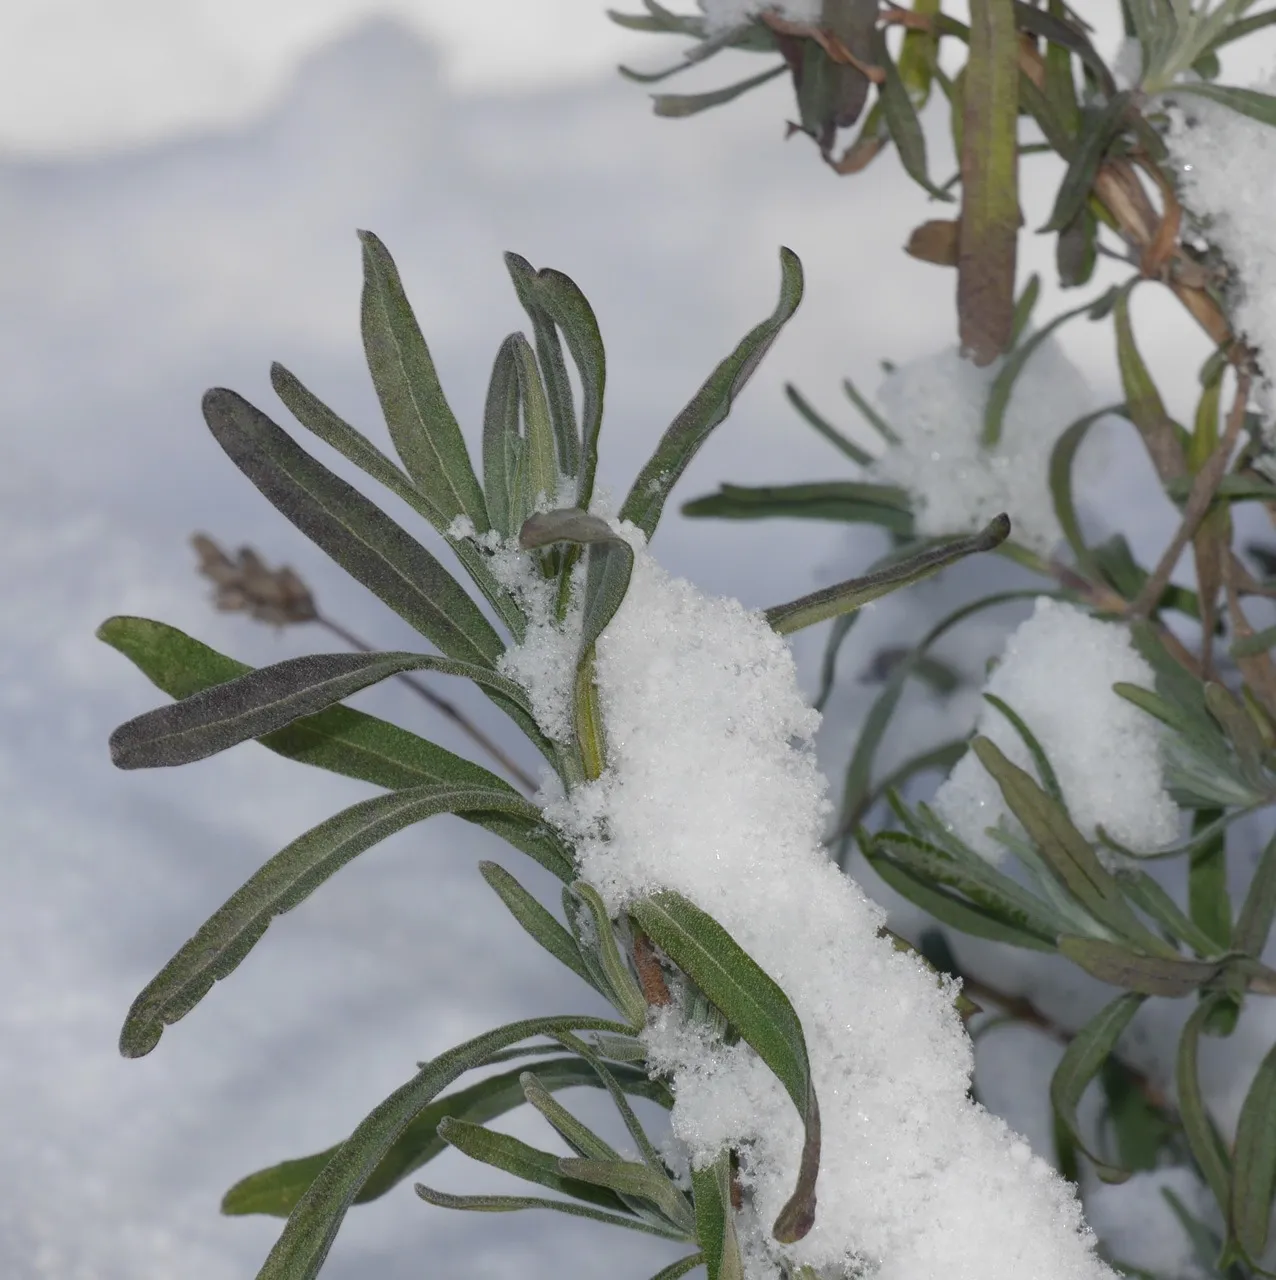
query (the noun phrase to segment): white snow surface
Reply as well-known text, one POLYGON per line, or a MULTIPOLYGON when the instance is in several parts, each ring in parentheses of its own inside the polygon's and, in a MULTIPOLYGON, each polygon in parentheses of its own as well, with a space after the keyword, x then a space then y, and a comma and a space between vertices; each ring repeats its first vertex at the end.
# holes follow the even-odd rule
MULTIPOLYGON (((1179 811, 1163 785, 1160 723, 1112 691, 1117 681, 1152 687, 1153 671, 1134 649, 1124 626, 1094 619, 1082 609, 1041 596, 1032 615, 1008 638, 1004 653, 984 687, 1015 710, 1039 742, 1056 775, 1073 821, 1090 840, 1099 824, 1117 841, 1141 849, 1159 848, 1173 841, 1179 830, 1179 811)), ((985 832, 1002 821, 1017 834, 1023 830, 1009 813, 997 785, 972 752, 961 759, 935 796, 934 809, 967 844, 996 862, 1005 856, 1006 848, 985 832)), ((1029 750, 1014 727, 996 707, 985 702, 976 730, 991 739, 1013 762, 1036 774, 1029 750)))
MULTIPOLYGON (((791 651, 758 614, 666 574, 639 544, 626 601, 597 646, 597 674, 610 760, 605 774, 547 811, 576 844, 581 875, 599 888, 611 911, 660 887, 678 891, 714 917, 785 991, 803 1024, 822 1119, 823 1141, 815 1227, 786 1251, 794 1261, 838 1274, 872 1274, 880 1280, 1096 1280, 1113 1274, 1097 1256, 1072 1190, 1003 1123, 966 1097, 973 1050, 953 1006, 955 990, 877 934, 885 913, 830 863, 819 841, 829 802, 809 741, 820 719, 800 695, 791 651)), ((726 1143, 742 1148, 742 1182, 752 1191, 754 1213, 741 1236, 747 1277, 772 1277, 780 1250, 768 1230, 795 1185, 802 1135, 799 1117, 782 1086, 747 1045, 725 1045, 671 1006, 650 1021, 646 1036, 653 1064, 671 1073, 676 1102, 671 1124, 697 1167, 711 1161, 726 1143)))
MULTIPOLYGON (((1189 211, 1208 222, 1207 239, 1224 253, 1231 271, 1231 316, 1247 341, 1257 349, 1267 380, 1260 395, 1269 418, 1276 412, 1276 392, 1271 381, 1276 372, 1276 243, 1270 211, 1276 198, 1276 132, 1271 127, 1195 95, 1184 95, 1172 117, 1172 126, 1167 141, 1179 169, 1179 193, 1189 211)), ((1276 85, 1272 78, 1253 87, 1270 94, 1276 85)), ((1268 443, 1276 443, 1276 428, 1268 422, 1268 443)))
POLYGON ((889 447, 874 469, 882 479, 905 486, 917 504, 917 528, 922 534, 947 535, 980 529, 1002 511, 1011 515, 1015 539, 1045 554, 1062 538, 1049 488, 1049 457, 1057 438, 1071 423, 1095 407, 1086 380, 1053 338, 1045 338, 1029 357, 1015 382, 996 447, 985 449, 981 442, 987 398, 1002 361, 980 368, 961 356, 956 345, 911 361, 886 376, 877 397, 900 442, 889 447))

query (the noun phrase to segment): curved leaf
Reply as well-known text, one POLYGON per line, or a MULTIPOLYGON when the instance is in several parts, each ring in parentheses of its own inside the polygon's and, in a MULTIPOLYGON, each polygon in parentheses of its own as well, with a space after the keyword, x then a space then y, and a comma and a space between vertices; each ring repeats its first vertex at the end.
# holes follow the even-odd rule
POLYGON ((951 201, 953 197, 933 184, 928 175, 925 139, 917 111, 887 46, 884 28, 874 28, 872 36, 872 61, 886 73, 880 91, 884 116, 904 168, 908 175, 936 199, 951 201))
POLYGON ((1142 994, 1125 993, 1105 1006, 1070 1041, 1051 1079, 1050 1095, 1057 1119, 1064 1127, 1075 1145, 1091 1159, 1100 1178, 1107 1183, 1123 1182, 1130 1176, 1128 1171, 1109 1164, 1088 1148, 1081 1133, 1076 1109, 1085 1089, 1096 1076, 1145 998, 1142 994))
POLYGON ((692 115, 727 103, 756 87, 783 74, 787 69, 786 63, 780 63, 769 70, 716 90, 694 94, 652 94, 653 110, 657 116, 678 118, 692 115))
MULTIPOLYGON (((680 1241, 684 1239, 681 1234, 659 1228, 637 1217, 619 1215, 572 1202, 533 1197, 507 1196, 456 1196, 417 1184, 414 1189, 420 1198, 437 1207, 480 1212, 511 1212, 529 1209, 546 1209, 680 1241)), ((281 1278, 292 1273, 271 1273, 270 1280, 277 1274, 281 1278)), ((306 1277, 314 1275, 314 1271, 308 1270, 300 1274, 306 1277)), ((266 1272, 261 1272, 257 1280, 267 1280, 266 1272)))
POLYGON ((1176 82, 1173 86, 1175 93, 1184 92, 1207 98, 1239 114, 1249 117, 1269 126, 1276 125, 1276 96, 1247 88, 1202 82, 1176 82))
POLYGON ((708 1280, 743 1280, 743 1267, 735 1225, 730 1189, 730 1153, 725 1149, 712 1164, 700 1169, 693 1168, 691 1174, 696 1222, 696 1238, 703 1251, 708 1280))
POLYGON ((359 231, 363 252, 364 283, 361 316, 366 357, 391 437, 407 471, 438 512, 437 528, 444 533, 457 515, 467 515, 480 533, 489 528, 485 501, 456 420, 444 395, 430 354, 407 298, 396 266, 384 244, 370 231, 359 231))
POLYGON ((310 456, 262 412, 234 392, 219 387, 204 394, 203 411, 210 430, 229 457, 275 507, 318 546, 449 657, 492 667, 505 648, 485 617, 461 587, 426 550, 364 496, 310 456))
POLYGON ((820 1118, 801 1023, 782 989, 755 963, 713 918, 676 892, 664 890, 641 900, 630 909, 631 916, 656 945, 693 981, 780 1080, 796 1106, 804 1124, 805 1136, 797 1187, 771 1228, 775 1239, 789 1244, 804 1237, 814 1223, 816 1182, 820 1150, 820 1118))
POLYGON ((257 669, 136 717, 117 728, 109 738, 113 764, 122 769, 175 766, 200 760, 251 739, 255 739, 329 707, 360 690, 401 672, 425 669, 469 678, 531 714, 521 687, 487 667, 421 654, 361 652, 302 656, 257 669))
POLYGON ((861 466, 870 466, 874 460, 874 456, 852 441, 819 414, 792 383, 785 383, 785 394, 790 403, 809 425, 852 461, 861 466))
POLYGON ((669 492, 713 429, 725 419, 733 402, 800 303, 803 289, 803 274, 799 259, 791 250, 782 247, 780 255, 782 279, 779 300, 773 314, 747 334, 730 356, 723 360, 665 432, 655 452, 639 474, 620 511, 620 519, 633 521, 650 539, 658 523, 669 492))
POLYGON ((905 491, 894 486, 859 482, 822 482, 779 486, 750 487, 723 484, 717 493, 703 496, 682 505, 683 514, 690 517, 712 517, 732 519, 787 518, 817 519, 876 524, 898 535, 911 536, 914 530, 914 521, 905 491))
POLYGON ((766 621, 782 636, 827 619, 859 609, 866 603, 923 579, 969 555, 992 550, 1007 538, 1011 528, 1009 518, 1003 514, 998 516, 979 534, 942 543, 873 573, 815 592, 783 605, 773 607, 765 611, 766 621))
POLYGON ((593 987, 593 978, 581 959, 579 949, 569 931, 530 893, 511 874, 498 864, 490 861, 481 861, 478 867, 486 883, 491 887, 524 930, 551 955, 593 987))
MULTIPOLYGON (((446 1148, 437 1131, 440 1122, 449 1116, 481 1125, 525 1104, 521 1067, 485 1079, 430 1103, 408 1124, 361 1187, 352 1203, 364 1203, 380 1197, 446 1148)), ((286 1218, 326 1164, 340 1148, 339 1144, 312 1155, 287 1161, 247 1176, 228 1190, 222 1202, 221 1211, 229 1215, 264 1214, 286 1218)), ((574 1087, 601 1088, 596 1072, 576 1056, 545 1059, 537 1065, 538 1080, 550 1091, 574 1087)), ((611 1071, 624 1090, 668 1106, 667 1090, 661 1082, 649 1080, 645 1071, 617 1064, 611 1071)), ((543 1046, 553 1052, 558 1046, 543 1046)))
POLYGON ((447 1085, 495 1051, 522 1040, 556 1030, 575 1029, 624 1032, 628 1029, 607 1019, 582 1016, 550 1017, 515 1022, 476 1037, 432 1059, 411 1079, 378 1105, 329 1159, 294 1208, 284 1230, 258 1274, 258 1280, 311 1280, 318 1274, 351 1203, 408 1126, 447 1085))
POLYGON ((608 1189, 619 1195, 648 1201, 669 1221, 684 1232, 687 1239, 695 1239, 695 1220, 691 1209, 668 1177, 644 1163, 619 1160, 600 1160, 566 1157, 558 1159, 558 1167, 567 1178, 578 1180, 608 1189))
POLYGON ((515 354, 516 335, 509 335, 502 344, 495 357, 486 397, 482 448, 485 498, 492 527, 505 536, 512 534, 517 524, 514 514, 514 490, 522 443, 519 430, 520 408, 520 387, 515 354))
POLYGON ((218 980, 233 972, 277 916, 293 908, 351 859, 401 829, 441 812, 494 811, 540 821, 539 810, 507 788, 467 788, 433 784, 376 796, 348 808, 298 838, 272 858, 233 895, 176 954, 134 1001, 121 1032, 120 1051, 126 1057, 142 1057, 156 1046, 165 1027, 189 1013, 218 980))
POLYGON ((1236 921, 1233 943, 1236 949, 1255 958, 1260 957, 1266 945, 1276 913, 1276 836, 1272 836, 1266 846, 1252 879, 1236 921))
POLYGON ((544 500, 552 501, 557 494, 559 477, 553 424, 545 389, 535 356, 530 345, 520 332, 508 338, 518 385, 522 414, 523 428, 513 486, 513 524, 521 524, 544 500))
POLYGON ((1078 566, 1088 576, 1094 576, 1097 571, 1090 552, 1083 539, 1072 495, 1072 469, 1076 454, 1091 427, 1103 418, 1122 411, 1123 405, 1111 405, 1077 419, 1062 433, 1052 448, 1049 467, 1049 484, 1056 516, 1078 566))
POLYGON ((1184 1134, 1193 1157, 1205 1178, 1222 1212, 1226 1214, 1231 1194, 1231 1161, 1224 1144, 1208 1113, 1200 1083, 1197 1063, 1199 1038, 1217 1008, 1228 1003, 1230 999, 1220 993, 1203 998, 1187 1021, 1181 1034, 1176 1056, 1175 1080, 1184 1134))
POLYGON ((1237 1121, 1228 1223, 1236 1240, 1251 1261, 1261 1259, 1267 1243, 1270 1219, 1276 1185, 1276 1049, 1275 1045, 1263 1058, 1244 1100, 1237 1121))

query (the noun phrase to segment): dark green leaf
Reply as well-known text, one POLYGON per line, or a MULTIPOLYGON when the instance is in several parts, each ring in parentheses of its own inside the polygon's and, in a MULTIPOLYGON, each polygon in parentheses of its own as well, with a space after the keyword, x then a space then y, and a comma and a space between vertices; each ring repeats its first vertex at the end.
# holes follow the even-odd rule
POLYGON ((1092 279, 1098 256, 1098 222, 1088 203, 1058 234, 1055 257, 1060 286, 1065 289, 1084 286, 1092 279))
MULTIPOLYGON (((1073 67, 1071 50, 1065 45, 1052 40, 1047 43, 1044 55, 1045 72, 1044 91, 1056 117, 1060 121, 1069 137, 1074 137, 1079 130, 1081 119, 1073 67)), ((1049 0, 1048 15, 1061 24, 1066 21, 1064 8, 1060 0, 1049 0)))
POLYGON ((1113 313, 1119 367, 1128 415, 1141 435, 1161 482, 1167 483, 1187 472, 1185 453, 1175 425, 1166 412, 1162 398, 1135 342, 1129 311, 1130 285, 1118 291, 1113 313))
POLYGON ((1109 1003, 1072 1038, 1051 1079, 1050 1094, 1055 1113, 1077 1147, 1091 1159, 1099 1176, 1106 1182, 1120 1182, 1128 1178, 1129 1172, 1106 1163, 1085 1145, 1077 1116, 1077 1106, 1087 1087, 1097 1074, 1143 1001, 1144 996, 1127 992, 1109 1003))
POLYGON ((446 1117, 438 1124, 438 1136, 446 1143, 473 1159, 528 1181, 619 1214, 628 1214, 629 1210, 614 1192, 607 1188, 564 1175, 560 1170, 558 1156, 531 1146, 512 1136, 492 1131, 482 1125, 446 1117))
POLYGON ((1051 43, 1076 54, 1092 74, 1106 96, 1110 96, 1115 88, 1110 72, 1083 29, 1062 15, 1052 3, 1048 12, 1020 0, 1014 0, 1015 23, 1019 29, 1044 38, 1051 43))
POLYGON ((983 698, 1003 715, 1026 746, 1032 759, 1039 778, 1047 794, 1057 803, 1066 809, 1066 802, 1056 775, 1043 748, 1024 720, 1004 700, 993 694, 985 692, 983 698))
POLYGON ((813 428, 836 448, 857 464, 868 467, 873 461, 873 456, 845 436, 813 408, 792 383, 785 383, 785 395, 797 411, 813 428))
POLYGON ((773 314, 753 329, 719 365, 663 435, 652 458, 641 471, 621 509, 619 518, 632 521, 650 538, 654 532, 670 490, 714 428, 725 419, 735 399, 798 306, 802 296, 803 276, 800 261, 790 249, 780 250, 782 280, 779 300, 773 314))
POLYGON ((1276 913, 1276 835, 1268 843, 1254 873, 1236 922, 1233 944, 1237 950, 1255 958, 1260 957, 1266 945, 1276 913))
POLYGON ((295 525, 331 557, 450 657, 492 667, 505 647, 480 610, 438 561, 365 497, 303 451, 263 413, 232 391, 216 388, 204 394, 204 417, 219 444, 256 487, 295 525))
POLYGON ((1011 329, 1010 346, 1015 345, 1022 336, 1030 320, 1040 293, 1040 276, 1033 272, 1015 304, 1011 329))
POLYGON ((692 1270, 705 1263, 704 1253, 696 1252, 674 1262, 653 1276, 650 1280, 678 1280, 692 1270))
POLYGON ((370 231, 359 232, 363 250, 364 283, 361 318, 365 350, 372 377, 394 445, 409 474, 439 513, 438 531, 444 532, 457 515, 467 515, 480 533, 488 528, 486 505, 458 425, 442 391, 430 353, 405 294, 396 266, 382 242, 370 231))
POLYGON ((1155 955, 1173 952, 1139 921, 1122 894, 1118 883, 1099 861, 1092 847, 1074 826, 1062 806, 1043 791, 1029 773, 1015 765, 987 738, 975 737, 971 747, 998 786, 1009 809, 1022 824, 1057 882, 1093 919, 1155 955))
POLYGON ((1136 868, 1122 868, 1117 871, 1117 879, 1131 902, 1160 925, 1172 940, 1186 944, 1202 957, 1214 957, 1226 950, 1226 946, 1221 946, 1191 918, 1183 913, 1179 906, 1160 884, 1145 872, 1136 868))
POLYGON ((299 657, 254 670, 137 717, 118 727, 109 738, 112 761, 121 769, 174 766, 197 761, 321 711, 360 690, 398 673, 424 669, 467 677, 496 691, 531 715, 521 688, 489 668, 428 655, 405 653, 342 653, 299 657))
POLYGON ((477 811, 512 814, 527 821, 540 821, 539 810, 507 788, 470 788, 432 784, 376 796, 350 807, 307 832, 272 858, 219 908, 136 998, 126 1018, 120 1041, 121 1054, 132 1059, 150 1052, 160 1039, 164 1026, 174 1023, 194 1008, 216 981, 231 974, 265 932, 273 918, 293 908, 355 856, 401 829, 439 813, 477 811))
POLYGON ((1102 108, 1086 110, 1083 114, 1079 140, 1060 187, 1050 216, 1040 231, 1062 231, 1080 214, 1090 194, 1100 164, 1113 140, 1122 130, 1131 99, 1129 91, 1116 92, 1102 108))
POLYGON ((501 345, 494 362, 486 399, 482 453, 483 457, 485 497, 492 526, 504 536, 512 535, 517 523, 514 517, 514 490, 522 446, 520 431, 520 386, 515 354, 516 335, 510 335, 501 345))
POLYGON ((895 486, 862 482, 832 481, 781 486, 751 487, 723 484, 717 493, 692 500, 682 507, 683 514, 692 517, 712 517, 733 519, 800 518, 876 524, 897 535, 907 537, 913 534, 914 522, 905 491, 895 486))
POLYGON ((1237 1119, 1229 1220, 1235 1239, 1252 1263, 1260 1260, 1266 1247, 1276 1181, 1276 1046, 1262 1060, 1248 1091, 1237 1119))
POLYGON ((1229 896, 1225 830, 1219 823, 1223 815, 1217 811, 1201 811, 1194 816, 1194 834, 1200 835, 1208 828, 1213 832, 1200 841, 1190 854, 1188 882, 1189 910, 1192 920, 1215 945, 1215 951, 1226 951, 1232 944, 1232 917, 1229 896))
POLYGON ((634 30, 685 35, 700 39, 705 37, 705 21, 704 17, 677 14, 650 0, 644 0, 644 7, 648 10, 647 14, 631 15, 608 9, 607 16, 617 25, 634 30))
POLYGON ((969 555, 993 550, 1009 536, 1010 519, 1000 514, 979 534, 946 542, 871 574, 823 589, 766 611, 766 621, 780 634, 788 634, 814 624, 861 608, 864 604, 923 579, 969 555))
POLYGON ((1276 23, 1276 9, 1271 9, 1229 23, 1223 33, 1208 46, 1211 53, 1239 39, 1243 39, 1268 26, 1276 23))
POLYGON ((717 90, 702 93, 685 95, 671 94, 652 95, 653 109, 657 116, 678 118, 692 115, 727 103, 756 87, 783 74, 787 69, 786 64, 782 63, 761 73, 717 90))
POLYGON ((1100 1080, 1106 1103, 1102 1119, 1104 1128, 1110 1130, 1116 1150, 1116 1160, 1123 1171, 1144 1171, 1154 1169, 1161 1163, 1163 1152, 1173 1158, 1177 1153, 1178 1123, 1161 1103, 1150 1097, 1147 1083, 1131 1068, 1115 1056, 1110 1056, 1102 1063, 1100 1080))
POLYGON ((563 1029, 577 1029, 625 1032, 626 1028, 609 1020, 585 1016, 534 1018, 510 1024, 474 1038, 434 1058, 411 1079, 378 1105, 329 1159, 293 1209, 286 1227, 258 1274, 258 1280, 312 1280, 318 1274, 351 1203, 410 1124, 448 1084, 498 1050, 528 1038, 563 1029))
POLYGON ((1049 480, 1055 513, 1080 570, 1090 576, 1094 571, 1092 558, 1082 536, 1072 496, 1072 470, 1075 456, 1091 427, 1100 420, 1121 410, 1122 406, 1113 405, 1085 415, 1073 422, 1061 435, 1052 449, 1049 470, 1049 480))
POLYGON ((1226 1148, 1207 1110, 1199 1079, 1198 1064, 1199 1037, 1216 1009, 1230 1001, 1220 992, 1203 998, 1186 1022, 1177 1048, 1175 1081, 1183 1130, 1193 1157, 1205 1178, 1221 1210, 1225 1215, 1230 1198, 1231 1161, 1226 1148))
POLYGON ((572 891, 585 905, 590 913, 597 942, 596 956, 607 979, 607 989, 617 1007, 636 1029, 645 1024, 647 1008, 643 993, 620 952, 613 925, 601 897, 593 886, 582 880, 577 880, 571 887, 572 891))
POLYGON ((889 444, 900 444, 900 436, 861 394, 849 378, 843 378, 843 389, 848 398, 865 419, 881 436, 883 440, 889 444))
MULTIPOLYGON (((487 1078, 430 1103, 403 1130, 360 1189, 353 1202, 362 1203, 377 1199, 446 1148, 437 1131, 440 1122, 448 1116, 483 1124, 525 1104, 520 1068, 487 1078)), ((285 1218, 330 1159, 341 1148, 339 1144, 313 1155, 287 1161, 247 1176, 229 1190, 222 1201, 222 1213, 233 1215, 260 1213, 285 1218)), ((545 1088, 553 1091, 573 1087, 600 1087, 597 1075, 586 1062, 572 1056, 544 1060, 537 1065, 538 1079, 545 1088)), ((663 1084, 649 1079, 645 1072, 625 1065, 612 1068, 616 1077, 629 1092, 669 1105, 663 1084)), ((505 1055, 489 1055, 482 1066, 505 1055)), ((542 1046, 555 1053, 558 1045, 542 1046)))
POLYGON ((781 988, 771 980, 714 919, 674 891, 662 891, 638 902, 631 910, 632 917, 678 968, 688 975, 785 1086, 803 1121, 806 1133, 796 1190, 777 1218, 771 1232, 781 1243, 792 1243, 806 1235, 814 1221, 816 1179, 819 1167, 820 1137, 819 1113, 801 1023, 781 988))
POLYGON ((1224 964, 1218 960, 1192 960, 1161 955, 1154 956, 1137 953, 1125 947, 1098 939, 1064 936, 1059 939, 1059 951, 1087 972, 1101 980, 1137 993, 1174 998, 1185 996, 1208 985, 1220 975, 1224 964))
POLYGON ((658 1172, 648 1164, 618 1160, 600 1160, 565 1157, 558 1160, 559 1169, 569 1178, 609 1189, 618 1195, 648 1201, 666 1218, 685 1233, 687 1239, 695 1239, 695 1220, 690 1206, 666 1175, 658 1172))
POLYGON ((743 1266, 736 1233, 730 1192, 731 1160, 729 1151, 724 1150, 713 1163, 700 1169, 693 1168, 691 1175, 696 1224, 696 1238, 703 1251, 708 1280, 743 1280, 743 1266))
POLYGON ((508 872, 498 864, 490 861, 481 861, 478 867, 484 879, 497 894, 524 930, 548 952, 592 986, 592 977, 580 957, 579 949, 569 931, 531 894, 508 872))
POLYGON ((821 665, 820 685, 813 704, 816 709, 822 711, 831 693, 835 678, 837 657, 841 646, 860 614, 855 612, 841 615, 833 620, 826 643, 821 665))
POLYGON ((887 46, 884 29, 875 27, 872 40, 872 62, 885 71, 885 79, 879 90, 886 122, 906 173, 933 197, 950 202, 954 198, 933 184, 928 175, 925 138, 915 105, 902 79, 887 46))
POLYGON ((530 345, 521 333, 510 336, 513 363, 518 382, 523 428, 513 488, 513 524, 520 525, 544 500, 553 501, 557 493, 559 476, 557 467, 554 426, 536 358, 530 345))
MULTIPOLYGON (((511 1212, 528 1209, 545 1209, 680 1241, 686 1237, 678 1233, 657 1227, 639 1218, 615 1214, 572 1202, 532 1197, 510 1196, 456 1196, 418 1184, 414 1188, 419 1197, 434 1206, 459 1210, 483 1212, 511 1212)), ((259 1272, 259 1280, 273 1280, 277 1273, 281 1280, 291 1280, 291 1273, 280 1271, 269 1276, 259 1272)), ((308 1279, 316 1272, 307 1270, 299 1273, 308 1279)))

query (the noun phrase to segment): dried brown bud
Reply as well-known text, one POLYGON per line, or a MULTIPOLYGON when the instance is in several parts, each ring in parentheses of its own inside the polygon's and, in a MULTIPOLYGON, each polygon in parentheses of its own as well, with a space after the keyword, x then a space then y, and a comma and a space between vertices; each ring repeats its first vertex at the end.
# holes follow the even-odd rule
POLYGON ((288 565, 271 571, 251 547, 242 547, 233 561, 206 535, 197 532, 190 540, 200 559, 199 571, 215 584, 214 604, 220 611, 246 611, 255 619, 277 626, 315 621, 318 616, 311 592, 288 565))

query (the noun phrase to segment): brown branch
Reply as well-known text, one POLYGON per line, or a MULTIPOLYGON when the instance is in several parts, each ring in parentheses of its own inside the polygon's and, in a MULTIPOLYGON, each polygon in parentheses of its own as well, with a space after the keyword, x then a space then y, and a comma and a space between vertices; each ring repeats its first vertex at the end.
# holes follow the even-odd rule
POLYGON ((671 996, 653 944, 642 930, 633 928, 633 954, 640 987, 648 1006, 663 1007, 671 1003, 671 996))
POLYGON ((1245 372, 1238 374, 1236 394, 1222 439, 1195 477, 1186 503, 1180 526, 1153 572, 1129 608, 1131 617, 1148 617, 1154 612, 1182 552, 1195 533, 1207 513, 1225 474, 1243 426, 1251 381, 1245 372))

